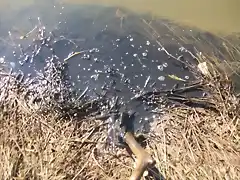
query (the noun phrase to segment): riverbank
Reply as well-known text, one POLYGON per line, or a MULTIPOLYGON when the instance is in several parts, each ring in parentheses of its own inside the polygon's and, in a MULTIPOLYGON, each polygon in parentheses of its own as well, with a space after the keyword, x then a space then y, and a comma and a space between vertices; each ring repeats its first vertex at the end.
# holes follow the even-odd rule
MULTIPOLYGON (((35 114, 31 105, 27 104, 19 90, 13 89, 7 92, 1 91, 1 98, 5 97, 8 98, 8 105, 2 105, 0 129, 1 134, 0 145, 0 177, 3 179, 52 179, 128 179, 134 166, 134 161, 131 156, 125 149, 118 148, 114 151, 107 151, 105 145, 107 134, 107 125, 100 120, 92 119, 74 119, 66 121, 64 118, 59 119, 57 113, 35 114), (7 96, 3 96, 3 93, 7 93, 7 96)), ((220 76, 223 72, 211 71, 211 75, 205 76, 198 74, 201 79, 201 86, 205 92, 208 92, 208 96, 193 100, 199 102, 203 101, 209 104, 208 108, 200 107, 195 108, 184 105, 164 109, 160 119, 152 124, 150 133, 146 134, 144 143, 147 151, 151 153, 156 161, 155 168, 149 169, 148 174, 144 179, 155 179, 152 177, 167 179, 237 179, 240 175, 240 159, 239 154, 240 150, 239 99, 234 93, 232 81, 225 76, 220 76)))
POLYGON ((121 142, 127 134, 122 126, 123 117, 114 118, 128 110, 136 111, 137 116, 133 124, 137 140, 153 156, 156 165, 143 174, 146 179, 195 179, 237 179, 239 175, 239 88, 239 64, 240 50, 239 41, 235 36, 223 38, 210 33, 176 24, 166 19, 154 19, 147 15, 139 16, 123 9, 86 6, 78 7, 57 6, 53 8, 44 2, 43 7, 33 6, 19 12, 14 16, 22 18, 20 20, 14 17, 1 22, 0 69, 0 179, 128 179, 137 163, 125 143, 121 142))

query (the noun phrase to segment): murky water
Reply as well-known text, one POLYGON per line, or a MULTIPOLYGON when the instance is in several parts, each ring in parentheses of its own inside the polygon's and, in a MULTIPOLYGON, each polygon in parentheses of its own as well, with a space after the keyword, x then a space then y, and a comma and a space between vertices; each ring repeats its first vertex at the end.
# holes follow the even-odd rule
POLYGON ((153 15, 165 17, 172 20, 182 23, 184 23, 206 30, 213 32, 221 32, 225 33, 238 32, 240 31, 240 24, 239 20, 240 14, 240 1, 236 0, 203 0, 199 1, 185 0, 148 0, 90 0, 66 0, 64 1, 75 3, 96 3, 101 4, 118 6, 122 6, 139 13, 152 13, 153 15))
MULTIPOLYGON (((240 23, 239 19, 240 15, 240 0, 201 0, 196 1, 188 0, 148 0, 55 0, 55 2, 65 2, 79 4, 94 4, 115 6, 119 6, 127 8, 132 11, 140 13, 151 13, 154 15, 165 17, 172 20, 182 23, 184 23, 195 26, 199 28, 213 32, 220 32, 225 33, 240 32, 240 23)), ((32 0, 1 0, 0 5, 1 11, 10 11, 11 15, 11 9, 21 8, 30 4, 37 3, 45 3, 40 1, 32 0)), ((47 3, 51 3, 50 1, 47 3)))
MULTIPOLYGON (((183 86, 195 78, 187 66, 195 63, 195 38, 200 38, 210 39, 213 44, 218 45, 218 41, 213 35, 189 28, 177 26, 168 20, 159 18, 154 19, 149 15, 140 15, 128 10, 115 7, 110 7, 95 5, 84 5, 80 4, 76 5, 57 3, 53 1, 42 2, 36 1, 34 3, 31 1, 26 2, 28 6, 16 8, 18 1, 9 5, 10 0, 4 5, 12 10, 10 11, 2 11, 0 30, 0 58, 5 60, 14 71, 22 71, 30 77, 35 77, 37 72, 41 72, 50 60, 68 63, 68 77, 74 89, 81 92, 87 89, 87 94, 94 98, 98 96, 104 90, 108 97, 118 96, 120 100, 126 103, 128 107, 138 113, 137 124, 137 128, 140 129, 151 120, 155 117, 150 110, 155 109, 154 102, 146 100, 138 101, 133 101, 128 104, 128 100, 144 92, 172 88, 176 85, 183 86), (174 27, 176 32, 171 32, 171 27, 174 27), (190 39, 187 43, 182 38, 190 39), (181 34, 181 38, 178 38, 177 32, 181 34), (40 30, 37 26, 41 26, 40 30)), ((129 7, 134 7, 135 12, 141 9, 142 6, 134 6, 129 3, 129 7)), ((151 10, 154 1, 149 1, 149 7, 143 11, 151 10)), ((194 95, 201 95, 201 93, 196 93, 194 95)))
MULTIPOLYGON (((21 70, 26 74, 33 76, 44 68, 46 59, 51 59, 53 54, 58 60, 63 62, 64 58, 68 64, 69 76, 73 86, 80 91, 89 88, 88 94, 96 97, 103 89, 108 89, 107 93, 111 96, 119 96, 122 101, 126 102, 141 91, 152 91, 155 89, 170 89, 176 84, 183 85, 194 78, 186 67, 184 63, 193 63, 194 59, 190 53, 186 52, 181 44, 178 44, 176 40, 167 36, 162 36, 161 42, 150 32, 151 28, 147 26, 148 16, 142 16, 147 22, 143 22, 138 16, 129 11, 128 19, 123 21, 116 15, 116 8, 108 8, 96 6, 69 6, 42 4, 38 4, 17 12, 14 18, 6 20, 2 20, 2 24, 0 34, 2 38, 0 57, 4 59, 17 71, 21 70), (44 27, 36 37, 34 28, 37 24, 44 27), (168 75, 174 75, 182 79, 177 81, 168 75), (82 52, 78 55, 71 57, 75 52, 82 52)), ((144 119, 144 106, 139 106, 139 103, 134 102, 131 108, 133 108, 141 114, 140 117, 144 119)), ((163 24, 156 22, 162 32, 170 31, 163 24)))

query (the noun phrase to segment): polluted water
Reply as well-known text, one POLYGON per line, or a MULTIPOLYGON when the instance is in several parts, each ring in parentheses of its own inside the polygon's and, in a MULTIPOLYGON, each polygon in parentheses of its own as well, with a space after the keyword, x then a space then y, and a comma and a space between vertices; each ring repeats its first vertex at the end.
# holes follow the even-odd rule
MULTIPOLYGON (((151 22, 156 24, 156 31, 150 24, 150 18, 147 14, 140 16, 125 10, 128 14, 127 18, 121 18, 116 14, 121 9, 113 7, 104 7, 91 5, 73 6, 65 4, 42 4, 37 6, 33 5, 16 13, 15 17, 1 22, 0 33, 1 38, 0 53, 1 69, 14 74, 19 81, 23 82, 30 93, 34 103, 44 99, 46 103, 55 100, 58 104, 57 109, 62 112, 69 111, 66 113, 83 118, 101 114, 111 110, 120 111, 129 110, 136 113, 134 124, 135 131, 147 132, 149 122, 159 119, 159 111, 166 106, 166 99, 164 95, 172 94, 170 90, 177 87, 183 87, 195 80, 191 70, 196 65, 196 56, 194 52, 194 47, 180 43, 173 36, 169 37, 169 29, 164 25, 169 22, 165 20, 151 22), (83 110, 74 110, 77 106, 87 107, 83 110), (162 96, 156 95, 161 91, 166 93, 162 96), (66 104, 71 104, 67 110, 66 104), (90 100, 93 104, 89 105, 90 100)), ((119 123, 112 119, 109 123, 109 133, 112 138, 119 123)), ((188 92, 192 96, 201 96, 202 92, 188 92)), ((50 108, 54 105, 47 105, 43 107, 50 108)))

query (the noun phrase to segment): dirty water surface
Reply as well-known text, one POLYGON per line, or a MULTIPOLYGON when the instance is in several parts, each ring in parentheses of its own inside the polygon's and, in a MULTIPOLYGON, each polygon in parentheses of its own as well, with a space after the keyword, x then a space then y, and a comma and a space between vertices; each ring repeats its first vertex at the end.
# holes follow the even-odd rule
MULTIPOLYGON (((89 5, 79 6, 57 4, 53 5, 32 6, 17 12, 15 17, 6 21, 2 20, 0 30, 1 41, 0 50, 0 55, 1 61, 5 63, 5 68, 9 69, 12 68, 14 72, 21 72, 25 74, 24 78, 33 79, 39 76, 43 76, 43 71, 53 63, 61 63, 66 66, 67 78, 67 83, 57 87, 57 89, 65 88, 65 90, 77 92, 80 96, 87 96, 91 99, 95 99, 102 95, 108 99, 117 98, 125 108, 136 112, 135 129, 139 131, 145 131, 149 123, 154 119, 158 119, 158 115, 155 112, 161 104, 163 108, 165 104, 161 97, 154 98, 154 91, 164 90, 168 96, 171 92, 165 90, 174 90, 174 88, 183 87, 189 83, 196 80, 191 71, 196 63, 195 50, 194 44, 185 44, 177 40, 176 36, 172 33, 167 25, 171 25, 170 21, 163 19, 152 21, 148 15, 139 16, 129 11, 127 20, 118 15, 123 11, 118 8, 89 5), (150 92, 149 98, 142 95, 150 92), (153 25, 158 29, 152 28, 153 25)), ((197 91, 182 94, 185 96, 202 96, 202 91, 197 91)), ((43 87, 48 85, 48 78, 41 80, 43 87)), ((197 33, 183 28, 186 34, 197 33)), ((54 70, 48 76, 55 76, 54 70)))

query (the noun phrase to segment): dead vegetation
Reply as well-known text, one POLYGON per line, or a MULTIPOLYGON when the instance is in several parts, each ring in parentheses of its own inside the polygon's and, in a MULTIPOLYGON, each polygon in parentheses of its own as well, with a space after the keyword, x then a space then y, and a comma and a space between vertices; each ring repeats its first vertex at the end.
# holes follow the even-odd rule
MULTIPOLYGON (((0 104, 0 178, 6 180, 18 180, 22 179, 37 180, 74 180, 79 179, 83 180, 104 179, 120 179, 124 180, 130 177, 134 169, 134 158, 125 148, 118 148, 114 151, 108 151, 106 146, 107 132, 107 124, 101 120, 76 118, 67 120, 63 117, 59 118, 59 112, 50 111, 46 113, 39 113, 33 105, 31 100, 23 98, 24 91, 19 90, 20 87, 14 84, 13 80, 8 80, 7 86, 1 89, 0 100, 4 100, 5 104, 0 104)), ((185 106, 181 106, 165 109, 164 113, 159 120, 151 124, 151 133, 144 135, 148 138, 145 142, 147 151, 152 154, 156 164, 154 168, 148 169, 147 174, 145 171, 143 179, 216 179, 237 180, 240 174, 240 99, 234 92, 233 83, 221 68, 216 68, 216 57, 213 61, 209 61, 210 65, 214 64, 211 69, 209 75, 201 76, 202 82, 202 88, 209 94, 205 98, 211 105, 212 109, 204 108, 196 108, 185 106)), ((211 60, 209 56, 199 58, 200 62, 211 60)), ((9 76, 8 74, 1 74, 0 77, 9 76)))
POLYGON ((240 147, 239 140, 240 136, 239 129, 239 99, 232 95, 231 90, 226 88, 226 82, 215 81, 215 83, 209 83, 207 88, 211 91, 212 98, 208 99, 215 104, 216 111, 209 110, 198 108, 194 108, 182 107, 168 110, 168 113, 161 118, 153 127, 158 127, 153 130, 152 140, 150 146, 158 160, 158 168, 161 169, 167 179, 238 179, 240 171, 240 158, 239 153, 240 147))
MULTIPOLYGON (((2 106, 1 113, 0 132, 1 136, 0 143, 0 175, 1 179, 112 179, 126 179, 130 176, 133 169, 133 160, 125 149, 118 149, 114 152, 105 151, 105 144, 107 135, 106 126, 101 120, 78 119, 70 120, 59 119, 53 113, 45 115, 34 114, 18 99, 19 95, 11 99, 7 109, 2 106)), ((148 135, 146 148, 153 156, 156 161, 156 169, 150 169, 145 179, 157 179, 161 178, 172 179, 237 179, 240 175, 240 129, 239 120, 240 110, 239 98, 234 95, 231 81, 227 79, 221 79, 217 76, 205 77, 205 83, 204 88, 210 94, 207 98, 214 106, 214 110, 199 108, 191 108, 184 106, 167 109, 165 114, 157 121, 152 125, 152 132, 148 135)))

